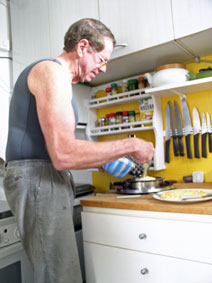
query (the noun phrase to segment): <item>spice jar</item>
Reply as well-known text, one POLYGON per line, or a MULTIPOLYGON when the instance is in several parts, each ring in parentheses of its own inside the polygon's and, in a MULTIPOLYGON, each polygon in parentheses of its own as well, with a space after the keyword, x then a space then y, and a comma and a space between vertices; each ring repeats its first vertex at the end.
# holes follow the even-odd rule
POLYGON ((116 112, 116 124, 121 124, 122 122, 122 112, 116 112))
POLYGON ((138 89, 141 89, 145 88, 145 78, 143 77, 138 77, 138 89))
POLYGON ((117 86, 119 86, 115 83, 114 83, 112 84, 111 85, 111 91, 112 95, 113 95, 118 93, 117 86))
POLYGON ((106 114, 106 119, 105 123, 108 127, 110 124, 110 114, 106 114))
POLYGON ((116 124, 116 114, 114 113, 110 113, 110 125, 112 125, 116 124))
POLYGON ((140 121, 140 113, 138 112, 139 113, 135 113, 135 121, 138 122, 140 121))
POLYGON ((105 126, 105 121, 107 120, 103 117, 105 116, 101 116, 99 119, 99 126, 101 127, 105 126))
POLYGON ((122 83, 122 92, 127 92, 128 90, 128 85, 127 80, 123 80, 122 83))
POLYGON ((106 94, 107 96, 111 96, 112 92, 112 91, 111 87, 107 87, 109 88, 106 88, 106 94))
POLYGON ((123 123, 129 123, 129 120, 128 111, 123 111, 122 114, 122 119, 123 123))
POLYGON ((129 91, 136 90, 138 87, 138 80, 136 79, 130 79, 132 80, 128 80, 128 89, 129 91))
POLYGON ((135 122, 135 111, 129 111, 129 121, 130 123, 135 122))

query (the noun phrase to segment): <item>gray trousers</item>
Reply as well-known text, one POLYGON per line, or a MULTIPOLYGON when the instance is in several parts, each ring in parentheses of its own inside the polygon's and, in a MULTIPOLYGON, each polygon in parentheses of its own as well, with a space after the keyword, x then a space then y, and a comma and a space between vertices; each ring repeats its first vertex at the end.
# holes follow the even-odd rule
POLYGON ((77 248, 73 223, 73 192, 70 177, 66 171, 57 171, 52 165, 50 161, 40 160, 21 160, 19 161, 12 161, 7 164, 4 185, 6 197, 12 212, 16 219, 23 246, 32 264, 34 272, 34 283, 82 283, 78 252, 77 248))

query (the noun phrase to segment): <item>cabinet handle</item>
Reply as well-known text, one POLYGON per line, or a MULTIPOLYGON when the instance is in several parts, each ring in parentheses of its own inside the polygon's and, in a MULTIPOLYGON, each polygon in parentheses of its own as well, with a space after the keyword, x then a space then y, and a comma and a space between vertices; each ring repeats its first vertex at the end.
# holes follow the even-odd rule
POLYGON ((141 269, 140 273, 143 275, 145 275, 149 273, 148 269, 146 268, 142 268, 144 269, 141 269))
POLYGON ((139 239, 141 239, 142 240, 147 238, 147 235, 145 233, 141 233, 140 235, 139 233, 139 239))
POLYGON ((127 47, 129 45, 126 43, 122 43, 124 44, 115 44, 115 48, 120 47, 127 47))

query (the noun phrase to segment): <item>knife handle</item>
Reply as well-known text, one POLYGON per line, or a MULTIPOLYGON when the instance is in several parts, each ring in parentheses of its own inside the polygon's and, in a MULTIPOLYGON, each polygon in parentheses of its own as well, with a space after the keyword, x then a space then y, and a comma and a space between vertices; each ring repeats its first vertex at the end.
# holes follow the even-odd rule
POLYGON ((169 149, 170 139, 168 140, 166 140, 165 145, 165 162, 167 163, 171 162, 169 160, 169 149))
POLYGON ((208 137, 209 147, 209 152, 212 152, 212 138, 211 133, 208 133, 208 137))
POLYGON ((206 150, 206 137, 207 133, 203 133, 205 134, 202 134, 202 157, 206 158, 207 157, 206 150))
POLYGON ((180 155, 178 153, 178 149, 177 140, 176 136, 173 136, 173 143, 174 155, 176 156, 180 155))
POLYGON ((186 142, 187 156, 188 158, 192 158, 190 146, 190 134, 186 135, 186 142))
POLYGON ((199 143, 198 138, 199 140, 199 134, 195 134, 197 135, 194 135, 194 144, 195 158, 200 158, 199 151, 199 143))
POLYGON ((182 136, 178 136, 179 148, 180 156, 184 156, 184 151, 183 147, 182 136))

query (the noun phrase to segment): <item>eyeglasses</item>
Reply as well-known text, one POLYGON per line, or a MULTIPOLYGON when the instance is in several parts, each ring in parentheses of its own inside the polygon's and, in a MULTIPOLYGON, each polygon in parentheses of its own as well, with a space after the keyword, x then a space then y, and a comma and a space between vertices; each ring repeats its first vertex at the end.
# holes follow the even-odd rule
POLYGON ((108 61, 107 61, 99 54, 95 48, 93 48, 93 50, 95 53, 95 55, 96 53, 100 61, 99 63, 101 67, 106 66, 108 63, 108 61))

